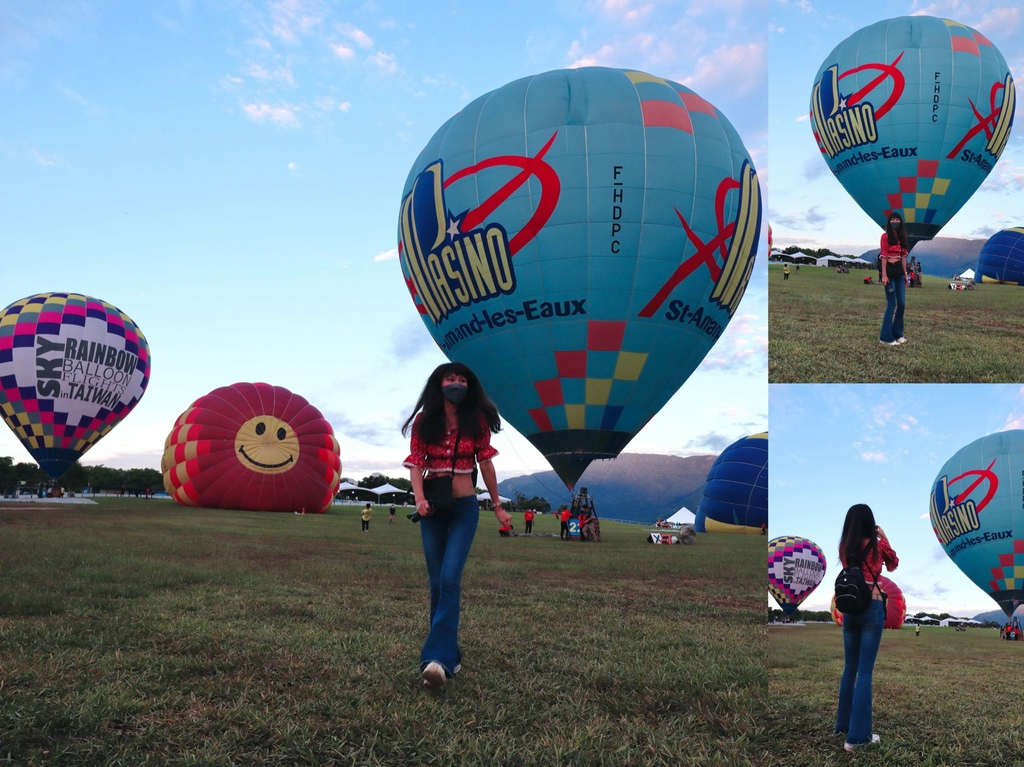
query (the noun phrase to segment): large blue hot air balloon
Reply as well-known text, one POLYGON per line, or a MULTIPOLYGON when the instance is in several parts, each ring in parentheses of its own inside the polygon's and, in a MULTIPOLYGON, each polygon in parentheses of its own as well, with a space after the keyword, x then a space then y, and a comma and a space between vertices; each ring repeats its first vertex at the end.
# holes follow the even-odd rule
POLYGON ((739 440, 725 449, 714 462, 708 474, 696 514, 695 529, 699 532, 715 532, 760 534, 768 519, 768 432, 762 432, 739 440))
POLYGON ((998 232, 988 239, 980 251, 978 265, 976 272, 978 281, 985 283, 999 283, 1017 285, 1024 285, 1024 227, 1015 227, 998 232))
POLYGON ((1024 598, 1024 496, 1021 479, 1024 474, 1024 430, 1010 430, 983 437, 958 450, 941 468, 933 483, 930 502, 930 515, 933 531, 946 553, 965 575, 992 597, 1009 617, 1024 598))
POLYGON ((736 131, 716 108, 683 85, 636 71, 594 67, 550 72, 512 82, 472 102, 440 128, 416 160, 404 188, 399 229, 401 265, 416 306, 434 339, 448 357, 471 365, 497 403, 503 417, 536 446, 570 488, 593 459, 615 457, 682 384, 719 339, 742 298, 754 262, 761 219, 761 198, 755 170, 736 131))
POLYGON ((861 29, 839 44, 826 58, 815 76, 810 105, 811 125, 825 162, 857 203, 882 228, 892 210, 903 214, 910 243, 933 238, 983 182, 1005 148, 1012 125, 1015 105, 1014 82, 1003 56, 981 32, 956 22, 926 15, 885 20, 861 29))

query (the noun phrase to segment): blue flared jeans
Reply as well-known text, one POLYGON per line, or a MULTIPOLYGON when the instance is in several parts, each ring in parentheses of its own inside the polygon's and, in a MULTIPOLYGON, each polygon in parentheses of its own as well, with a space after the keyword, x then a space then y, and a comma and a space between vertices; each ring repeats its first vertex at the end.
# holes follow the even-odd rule
POLYGON ((430 630, 421 651, 420 662, 421 668, 431 661, 439 663, 449 677, 453 676, 456 668, 461 662, 461 653, 458 643, 462 573, 479 523, 479 503, 474 495, 456 499, 449 512, 423 517, 420 522, 421 535, 429 579, 430 603, 430 630))
POLYGON ((847 733, 846 742, 853 744, 865 744, 872 740, 872 692, 873 670, 882 634, 885 616, 883 602, 879 600, 874 600, 865 612, 858 614, 847 614, 843 616, 843 631, 845 663, 841 681, 835 731, 847 733))
POLYGON ((896 278, 890 278, 885 286, 886 304, 880 334, 880 341, 890 343, 904 336, 904 317, 906 301, 906 286, 904 277, 902 275, 896 278))

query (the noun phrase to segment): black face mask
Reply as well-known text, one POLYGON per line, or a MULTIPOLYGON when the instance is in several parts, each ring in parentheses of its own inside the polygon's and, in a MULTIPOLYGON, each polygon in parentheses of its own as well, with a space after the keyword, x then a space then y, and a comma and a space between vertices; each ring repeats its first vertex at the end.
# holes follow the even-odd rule
POLYGON ((452 384, 441 387, 444 398, 456 405, 460 404, 465 397, 468 391, 468 387, 460 384, 452 384))

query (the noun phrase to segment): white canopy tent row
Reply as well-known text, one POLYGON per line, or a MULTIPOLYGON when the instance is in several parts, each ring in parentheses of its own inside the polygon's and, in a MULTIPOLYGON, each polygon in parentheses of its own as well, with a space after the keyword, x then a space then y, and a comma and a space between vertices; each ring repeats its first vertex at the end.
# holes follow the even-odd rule
POLYGON ((339 485, 338 492, 350 491, 354 491, 366 493, 377 496, 379 505, 382 496, 392 494, 411 495, 411 491, 404 490, 394 486, 389 483, 373 488, 362 487, 347 482, 343 482, 339 485))

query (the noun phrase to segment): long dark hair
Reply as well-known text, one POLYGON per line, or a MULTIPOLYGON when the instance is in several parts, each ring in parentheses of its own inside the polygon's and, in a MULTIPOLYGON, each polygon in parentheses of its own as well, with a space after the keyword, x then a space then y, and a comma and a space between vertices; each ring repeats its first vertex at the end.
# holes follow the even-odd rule
POLYGON ((865 504, 855 504, 849 509, 844 522, 839 548, 841 560, 845 561, 847 565, 864 564, 872 554, 877 557, 878 553, 878 539, 876 525, 873 513, 870 507, 865 504), (869 539, 867 543, 863 543, 865 538, 869 539))
POLYGON ((904 250, 909 250, 907 237, 902 216, 899 212, 893 211, 886 218, 885 230, 888 237, 888 244, 891 246, 899 243, 904 250), (900 223, 895 230, 892 227, 890 221, 893 217, 898 218, 900 223))
POLYGON ((465 376, 469 389, 464 399, 456 406, 459 429, 462 433, 475 439, 481 436, 481 420, 492 433, 500 432, 501 422, 496 405, 488 396, 475 373, 465 364, 458 362, 448 362, 440 365, 431 373, 409 417, 402 427, 403 436, 407 435, 415 421, 417 413, 423 411, 418 426, 419 437, 427 444, 438 444, 442 442, 447 430, 442 383, 449 373, 465 376))

